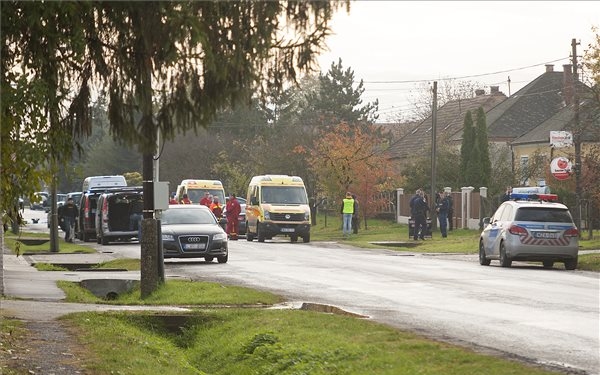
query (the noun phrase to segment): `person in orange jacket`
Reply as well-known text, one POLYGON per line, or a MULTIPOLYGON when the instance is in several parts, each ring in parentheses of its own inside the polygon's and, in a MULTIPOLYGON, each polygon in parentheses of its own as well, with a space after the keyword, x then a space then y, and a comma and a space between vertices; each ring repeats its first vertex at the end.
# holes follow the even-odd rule
POLYGON ((217 196, 214 196, 213 201, 209 208, 217 218, 218 219, 222 218, 223 211, 223 207, 219 202, 219 200, 217 196))

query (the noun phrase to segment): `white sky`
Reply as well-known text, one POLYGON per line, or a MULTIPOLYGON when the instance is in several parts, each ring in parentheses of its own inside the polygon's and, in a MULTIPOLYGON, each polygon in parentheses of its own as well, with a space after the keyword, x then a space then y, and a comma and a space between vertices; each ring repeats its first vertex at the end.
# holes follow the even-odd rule
POLYGON ((350 15, 341 9, 333 18, 333 35, 326 41, 329 49, 318 58, 323 73, 327 72, 331 64, 341 58, 343 67, 353 69, 357 81, 363 80, 365 85, 364 102, 371 102, 379 98, 379 122, 393 120, 393 113, 412 109, 408 96, 416 97, 426 83, 415 83, 422 80, 429 82, 467 76, 477 76, 465 80, 480 82, 489 93, 489 86, 498 86, 503 93, 509 94, 507 79, 510 75, 510 93, 513 94, 545 71, 544 63, 553 62, 555 71, 562 71, 563 64, 570 64, 571 40, 575 37, 581 44, 577 47, 579 58, 594 40, 593 26, 600 27, 600 2, 596 1, 352 1, 350 15), (404 83, 396 83, 392 81, 412 81, 404 83), (497 72, 503 73, 479 76, 497 72))

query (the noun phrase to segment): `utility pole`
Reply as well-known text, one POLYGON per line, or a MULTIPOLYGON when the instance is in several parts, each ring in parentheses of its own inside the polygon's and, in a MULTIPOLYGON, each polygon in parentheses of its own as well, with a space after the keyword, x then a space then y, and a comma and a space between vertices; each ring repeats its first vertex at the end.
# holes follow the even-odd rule
POLYGON ((582 233, 581 229, 581 200, 582 196, 581 185, 581 170, 582 166, 581 155, 581 137, 580 114, 580 107, 578 91, 578 80, 577 45, 579 44, 574 37, 571 42, 572 52, 572 62, 573 68, 572 70, 573 78, 572 82, 573 86, 573 108, 574 112, 573 125, 573 139, 575 151, 575 187, 576 203, 575 222, 580 234, 582 233))
POLYGON ((429 202, 431 215, 431 226, 432 230, 437 228, 437 214, 435 210, 436 184, 436 176, 437 142, 436 138, 437 120, 437 81, 433 81, 433 86, 432 116, 432 139, 431 174, 431 193, 430 197, 431 202, 429 202))

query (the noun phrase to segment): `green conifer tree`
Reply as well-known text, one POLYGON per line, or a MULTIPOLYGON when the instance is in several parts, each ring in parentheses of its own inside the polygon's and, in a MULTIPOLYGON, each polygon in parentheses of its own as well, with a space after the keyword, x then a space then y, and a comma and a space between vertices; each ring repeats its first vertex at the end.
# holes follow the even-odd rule
POLYGON ((472 156, 472 151, 474 147, 475 141, 475 128, 474 130, 472 115, 470 111, 467 111, 464 121, 462 142, 461 147, 461 154, 460 171, 462 178, 461 180, 464 187, 470 184, 469 168, 470 170, 470 163, 472 156))
POLYGON ((477 157, 480 162, 479 184, 477 187, 483 186, 488 187, 491 180, 491 163, 489 151, 488 135, 487 131, 486 116, 483 107, 479 107, 476 116, 476 140, 479 155, 477 157))

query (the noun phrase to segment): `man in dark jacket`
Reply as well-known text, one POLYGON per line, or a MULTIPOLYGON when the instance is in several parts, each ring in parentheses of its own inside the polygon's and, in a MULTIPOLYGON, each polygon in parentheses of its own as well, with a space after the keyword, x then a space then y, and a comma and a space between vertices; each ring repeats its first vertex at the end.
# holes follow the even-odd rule
POLYGON ((410 202, 411 212, 411 216, 414 221, 413 238, 415 240, 420 239, 424 240, 424 236, 427 231, 427 225, 426 221, 427 213, 429 209, 428 205, 424 198, 424 193, 420 188, 411 200, 410 202))
POLYGON ((75 223, 77 219, 78 215, 78 210, 72 198, 68 198, 67 202, 58 209, 58 216, 62 219, 64 223, 65 233, 65 242, 73 242, 74 230, 75 223))
POLYGON ((438 216, 440 227, 441 234, 443 238, 447 238, 448 217, 449 207, 450 209, 449 193, 443 192, 445 193, 440 193, 440 198, 436 205, 436 209, 438 216))

